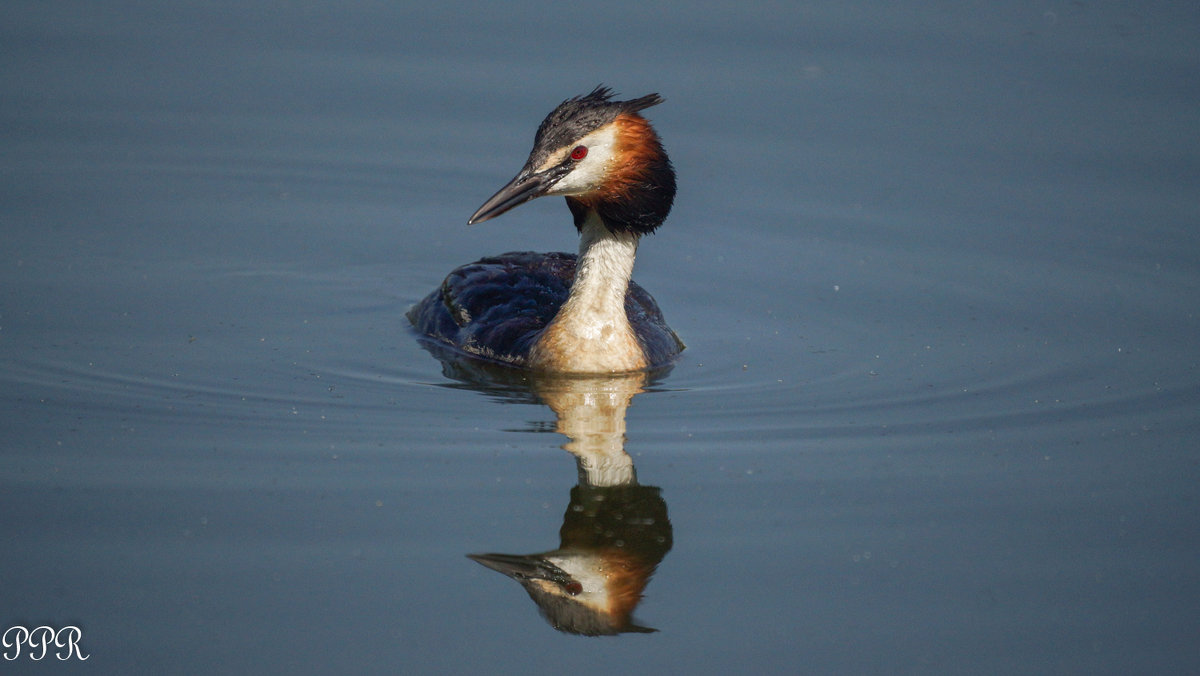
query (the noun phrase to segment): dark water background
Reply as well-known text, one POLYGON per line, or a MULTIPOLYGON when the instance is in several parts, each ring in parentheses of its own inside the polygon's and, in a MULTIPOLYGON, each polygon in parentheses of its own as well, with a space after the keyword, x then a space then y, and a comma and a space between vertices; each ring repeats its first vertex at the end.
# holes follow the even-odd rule
MULTIPOLYGON (((1185 673, 1200 670, 1200 372, 1200 10, 1186 3, 671 3, 535 4, 8 2, 0 12, 0 605, 0 625, 79 625, 90 671, 105 673, 351 673, 438 672, 1185 673), (681 192, 666 226, 642 244, 636 274, 689 346, 673 373, 632 399, 624 443, 642 484, 661 488, 674 536, 635 614, 658 633, 583 639, 554 632, 516 584, 464 557, 473 551, 534 552, 555 548, 577 474, 551 410, 531 397, 457 382, 409 334, 403 312, 456 265, 505 250, 574 250, 574 233, 561 200, 542 200, 476 228, 464 220, 524 162, 536 124, 556 103, 602 82, 631 97, 658 90, 668 102, 649 111, 678 169, 681 192)), ((20 658, 2 670, 44 674, 64 666, 20 658)))

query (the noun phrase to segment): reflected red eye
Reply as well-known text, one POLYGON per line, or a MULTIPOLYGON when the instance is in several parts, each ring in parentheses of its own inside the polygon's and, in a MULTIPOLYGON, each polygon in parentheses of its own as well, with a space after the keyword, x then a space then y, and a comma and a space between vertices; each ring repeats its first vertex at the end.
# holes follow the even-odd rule
POLYGON ((588 150, 586 147, 581 145, 573 149, 570 155, 570 159, 577 161, 584 159, 587 156, 588 150))

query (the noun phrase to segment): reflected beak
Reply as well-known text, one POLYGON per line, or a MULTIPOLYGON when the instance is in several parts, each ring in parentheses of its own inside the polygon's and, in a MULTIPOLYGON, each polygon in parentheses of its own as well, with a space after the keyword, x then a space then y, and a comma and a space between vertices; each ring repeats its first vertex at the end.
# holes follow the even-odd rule
POLYGON ((533 173, 530 169, 523 170, 506 185, 484 203, 468 220, 469 225, 480 223, 500 215, 517 206, 544 194, 562 177, 565 172, 556 167, 539 173, 533 173))
POLYGON ((503 554, 471 554, 466 557, 488 568, 518 580, 530 580, 534 579, 557 580, 566 578, 567 574, 557 567, 535 556, 527 556, 503 554))

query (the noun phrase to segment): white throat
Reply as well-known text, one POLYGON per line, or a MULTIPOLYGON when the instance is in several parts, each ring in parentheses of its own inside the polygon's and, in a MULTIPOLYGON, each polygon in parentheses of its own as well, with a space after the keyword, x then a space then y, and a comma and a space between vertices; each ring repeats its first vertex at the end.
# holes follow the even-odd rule
POLYGON ((532 367, 583 373, 605 373, 635 371, 646 367, 646 359, 629 323, 624 304, 636 256, 638 236, 632 233, 612 233, 595 212, 591 210, 582 226, 580 247, 575 278, 567 300, 533 348, 530 359, 532 367))

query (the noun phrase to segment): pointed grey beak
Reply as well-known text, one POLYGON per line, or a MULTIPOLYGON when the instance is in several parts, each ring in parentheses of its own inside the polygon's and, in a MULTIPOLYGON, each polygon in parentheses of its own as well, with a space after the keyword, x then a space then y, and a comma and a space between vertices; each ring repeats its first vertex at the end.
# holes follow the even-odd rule
POLYGON ((542 579, 554 581, 564 580, 569 577, 564 571, 536 556, 528 556, 501 554, 470 554, 468 558, 488 568, 518 580, 525 580, 542 579))
POLYGON ((500 215, 517 206, 545 194, 570 168, 560 165, 539 173, 534 173, 528 169, 523 170, 480 207, 468 220, 469 225, 480 223, 500 215))

